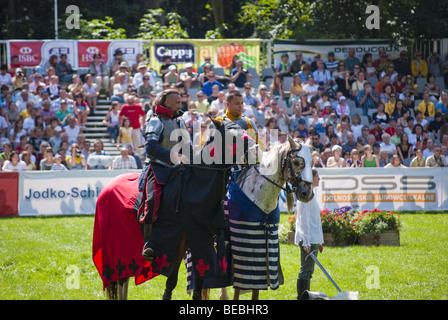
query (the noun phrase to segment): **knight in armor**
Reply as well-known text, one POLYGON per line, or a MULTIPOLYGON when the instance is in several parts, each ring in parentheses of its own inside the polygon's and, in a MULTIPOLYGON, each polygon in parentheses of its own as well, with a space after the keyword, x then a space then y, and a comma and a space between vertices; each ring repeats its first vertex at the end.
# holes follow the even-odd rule
POLYGON ((226 111, 225 115, 220 116, 215 119, 220 121, 229 120, 239 125, 242 129, 246 130, 248 135, 259 145, 258 135, 258 131, 256 125, 254 121, 243 114, 244 108, 244 100, 242 95, 240 91, 236 90, 233 90, 227 93, 226 100, 226 111))
POLYGON ((139 178, 139 191, 142 192, 142 197, 138 211, 138 218, 143 227, 144 246, 142 253, 148 262, 154 258, 154 250, 148 246, 152 230, 153 223, 157 220, 160 204, 163 186, 167 183, 174 166, 181 163, 190 163, 192 159, 192 148, 189 134, 182 117, 182 109, 181 99, 178 91, 174 90, 164 90, 156 102, 155 111, 147 121, 144 132, 145 142, 145 149, 147 157, 145 161, 145 166, 139 178))

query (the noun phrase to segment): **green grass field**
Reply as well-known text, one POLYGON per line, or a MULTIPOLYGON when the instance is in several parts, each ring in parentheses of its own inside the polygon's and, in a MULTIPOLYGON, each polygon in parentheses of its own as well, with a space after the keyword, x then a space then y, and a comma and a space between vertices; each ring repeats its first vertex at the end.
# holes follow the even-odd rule
MULTIPOLYGON (((52 217, 10 218, 0 219, 0 300, 104 300, 101 281, 91 257, 92 236, 94 216, 52 217)), ((402 214, 403 228, 401 232, 401 247, 369 247, 353 246, 336 248, 326 247, 318 257, 320 261, 342 290, 358 291, 361 300, 448 300, 448 213, 437 214, 402 214)), ((262 300, 292 300, 296 298, 296 281, 300 263, 300 252, 297 246, 281 244, 281 263, 286 283, 275 291, 270 290, 259 293, 262 300)), ((165 278, 160 276, 136 287, 132 281, 129 288, 129 300, 159 300, 164 290, 165 278)), ((331 298, 338 293, 336 289, 317 266, 312 281, 311 291, 321 291, 331 298)), ((192 299, 185 291, 185 269, 182 265, 178 286, 173 295, 173 299, 179 300, 192 299)), ((218 299, 218 290, 212 290, 211 299, 218 299)), ((241 299, 250 299, 250 294, 244 294, 241 299)), ((233 289, 229 288, 229 295, 233 297, 233 289)), ((282 213, 282 222, 286 220, 286 215, 282 213)))

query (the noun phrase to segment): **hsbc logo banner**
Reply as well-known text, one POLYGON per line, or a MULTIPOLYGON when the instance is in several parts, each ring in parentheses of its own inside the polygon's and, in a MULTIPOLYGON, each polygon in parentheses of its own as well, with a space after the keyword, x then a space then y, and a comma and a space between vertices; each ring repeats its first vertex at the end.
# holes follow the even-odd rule
POLYGON ((9 48, 8 52, 10 57, 15 56, 19 56, 19 61, 22 66, 36 66, 40 64, 42 60, 42 54, 41 49, 44 42, 42 41, 9 41, 9 48))
POLYGON ((78 41, 77 44, 78 67, 82 68, 86 68, 90 66, 90 65, 94 60, 93 56, 98 53, 101 54, 101 61, 107 64, 108 58, 108 48, 111 41, 78 41))
POLYGON ((195 63, 195 48, 193 44, 189 43, 154 43, 154 47, 155 55, 156 60, 161 63, 164 63, 164 56, 170 56, 173 63, 195 63))

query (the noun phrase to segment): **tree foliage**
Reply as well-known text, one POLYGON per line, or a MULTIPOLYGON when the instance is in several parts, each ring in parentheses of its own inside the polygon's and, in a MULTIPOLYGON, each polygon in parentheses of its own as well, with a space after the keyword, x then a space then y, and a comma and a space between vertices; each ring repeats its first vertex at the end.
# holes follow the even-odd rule
POLYGON ((163 9, 159 8, 160 9, 148 9, 147 13, 143 17, 140 22, 138 37, 144 39, 183 39, 189 37, 188 33, 181 27, 180 22, 180 15, 174 12, 170 12, 166 13, 163 9))

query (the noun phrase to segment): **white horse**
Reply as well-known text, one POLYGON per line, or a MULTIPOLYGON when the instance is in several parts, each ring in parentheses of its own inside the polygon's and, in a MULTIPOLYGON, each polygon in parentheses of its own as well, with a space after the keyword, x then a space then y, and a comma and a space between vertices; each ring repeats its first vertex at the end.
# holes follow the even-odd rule
MULTIPOLYGON (((312 160, 310 146, 304 143, 297 142, 288 136, 288 142, 272 147, 270 151, 265 153, 259 166, 252 166, 241 172, 236 179, 230 186, 227 207, 229 216, 230 234, 230 243, 234 268, 233 274, 234 300, 238 300, 242 290, 252 290, 252 299, 256 301, 259 297, 259 290, 270 288, 275 290, 283 281, 279 262, 278 224, 279 220, 278 199, 281 191, 286 189, 288 196, 288 211, 292 211, 294 203, 293 192, 300 201, 307 202, 313 198, 312 181, 312 160)), ((221 288, 220 296, 224 299, 228 296, 226 288, 221 288)), ((209 289, 203 289, 203 298, 207 298, 209 294, 209 289)))

